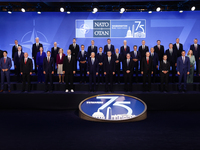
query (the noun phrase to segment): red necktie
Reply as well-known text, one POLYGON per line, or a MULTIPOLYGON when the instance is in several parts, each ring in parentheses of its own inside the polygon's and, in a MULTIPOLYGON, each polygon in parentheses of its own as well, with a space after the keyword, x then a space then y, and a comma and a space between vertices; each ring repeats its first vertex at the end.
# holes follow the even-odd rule
POLYGON ((125 50, 126 52, 126 47, 125 50))
POLYGON ((27 61, 25 58, 25 65, 27 61))
POLYGON ((195 50, 197 50, 197 46, 195 46, 195 50))
POLYGON ((147 63, 149 66, 149 60, 148 58, 147 63))
POLYGON ((4 65, 6 62, 6 58, 4 58, 4 65))
POLYGON ((158 48, 160 52, 160 47, 158 47, 158 48))

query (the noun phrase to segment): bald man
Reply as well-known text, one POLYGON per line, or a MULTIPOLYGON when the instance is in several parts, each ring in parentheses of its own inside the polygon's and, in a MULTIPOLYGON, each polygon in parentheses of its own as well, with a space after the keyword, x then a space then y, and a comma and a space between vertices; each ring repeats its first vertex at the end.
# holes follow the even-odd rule
MULTIPOLYGON (((58 54, 60 48, 58 47, 57 46, 57 42, 54 42, 54 45, 51 49, 51 56, 54 60, 54 65, 55 66, 56 66, 58 65, 55 65, 56 63, 57 54, 58 54)), ((53 72, 55 73, 58 71, 53 72)), ((55 69, 56 68, 54 68, 54 69, 55 69)))

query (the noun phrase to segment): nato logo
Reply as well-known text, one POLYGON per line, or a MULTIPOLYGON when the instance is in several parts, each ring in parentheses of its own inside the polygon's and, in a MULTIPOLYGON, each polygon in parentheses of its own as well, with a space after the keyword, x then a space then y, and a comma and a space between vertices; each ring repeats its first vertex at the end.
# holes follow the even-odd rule
POLYGON ((79 116, 83 119, 92 121, 107 122, 123 122, 138 121, 146 119, 147 112, 146 114, 147 107, 145 103, 141 100, 135 97, 127 95, 121 94, 103 94, 101 95, 97 95, 87 98, 80 103, 79 106, 79 116))

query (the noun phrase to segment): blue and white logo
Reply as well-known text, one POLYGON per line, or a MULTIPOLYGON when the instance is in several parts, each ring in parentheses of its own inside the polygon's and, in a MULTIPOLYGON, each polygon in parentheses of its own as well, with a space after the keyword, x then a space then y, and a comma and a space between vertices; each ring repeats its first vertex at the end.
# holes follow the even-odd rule
POLYGON ((104 95, 99 95, 91 97, 87 99, 80 103, 79 108, 82 114, 81 116, 85 116, 84 115, 87 117, 81 117, 81 118, 89 120, 95 119, 99 120, 110 121, 116 121, 131 120, 138 117, 143 114, 146 113, 146 104, 142 101, 137 98, 128 95, 120 94, 102 94, 104 95))

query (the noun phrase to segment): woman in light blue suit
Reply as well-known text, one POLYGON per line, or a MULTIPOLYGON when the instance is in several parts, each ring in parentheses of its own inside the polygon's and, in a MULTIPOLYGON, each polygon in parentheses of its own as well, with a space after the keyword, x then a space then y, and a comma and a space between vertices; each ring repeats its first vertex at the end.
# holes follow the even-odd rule
POLYGON ((195 62, 195 58, 193 54, 193 51, 191 50, 189 50, 187 56, 189 57, 190 61, 190 73, 191 74, 187 75, 187 83, 193 83, 194 69, 195 62))
POLYGON ((43 59, 46 58, 46 54, 47 53, 43 52, 43 47, 40 47, 39 51, 40 49, 40 52, 38 52, 36 58, 36 62, 38 69, 38 81, 39 83, 43 82, 44 84, 44 80, 43 67, 43 59))

